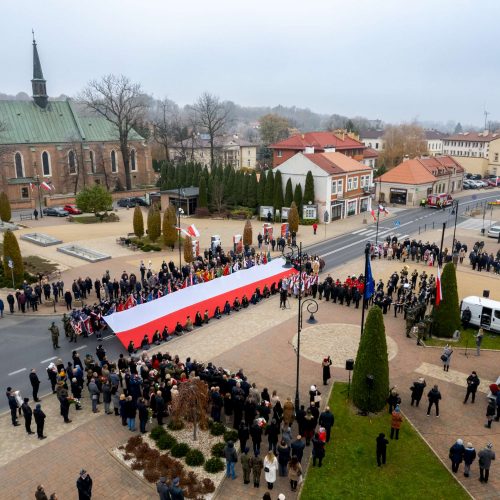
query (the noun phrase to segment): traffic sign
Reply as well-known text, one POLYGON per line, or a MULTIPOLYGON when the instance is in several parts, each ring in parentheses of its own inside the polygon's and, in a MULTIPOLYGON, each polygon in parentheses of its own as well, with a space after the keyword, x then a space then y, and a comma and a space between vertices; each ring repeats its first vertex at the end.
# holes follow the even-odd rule
POLYGON ((14 264, 12 259, 9 258, 8 263, 8 267, 12 269, 14 268, 14 264))
POLYGON ((398 227, 400 226, 400 222, 399 220, 395 220, 394 223, 394 227, 398 227))

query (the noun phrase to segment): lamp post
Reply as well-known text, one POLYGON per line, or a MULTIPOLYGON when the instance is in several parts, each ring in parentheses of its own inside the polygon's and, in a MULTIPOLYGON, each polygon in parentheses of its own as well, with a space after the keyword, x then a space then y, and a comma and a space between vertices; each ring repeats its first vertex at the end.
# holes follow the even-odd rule
POLYGON ((370 255, 370 250, 371 246, 368 242, 365 247, 365 258, 364 279, 363 296, 362 301, 362 305, 361 326, 360 335, 363 335, 366 304, 366 298, 367 292, 366 288, 368 283, 368 270, 370 255))
POLYGON ((302 332, 304 305, 311 316, 307 319, 307 323, 312 324, 318 323, 313 314, 318 311, 318 302, 312 298, 302 299, 302 261, 303 257, 302 250, 302 243, 300 242, 299 246, 295 245, 286 245, 282 253, 286 260, 287 264, 297 257, 299 261, 298 268, 299 275, 298 288, 298 306, 297 329, 296 371, 295 409, 298 411, 300 407, 299 383, 300 381, 300 336, 302 332))
POLYGON ((181 215, 185 213, 181 207, 181 188, 179 184, 178 189, 178 205, 177 209, 178 221, 178 228, 179 226, 178 235, 179 257, 179 270, 180 270, 182 266, 181 249, 181 215))
POLYGON ((443 254, 442 256, 443 248, 444 238, 446 226, 446 222, 443 222, 442 234, 441 238, 440 249, 439 253, 438 260, 439 265, 442 265, 443 261, 443 254))
POLYGON ((458 200, 454 200, 452 206, 452 215, 454 212, 455 216, 454 227, 452 249, 452 255, 453 253, 455 248, 456 238, 455 240, 457 222, 459 201, 458 200))
POLYGON ((40 218, 43 218, 43 214, 41 196, 40 185, 41 183, 39 174, 37 172, 37 164, 35 160, 33 166, 34 166, 35 178, 35 183, 37 187, 38 193, 39 208, 39 212, 40 218))

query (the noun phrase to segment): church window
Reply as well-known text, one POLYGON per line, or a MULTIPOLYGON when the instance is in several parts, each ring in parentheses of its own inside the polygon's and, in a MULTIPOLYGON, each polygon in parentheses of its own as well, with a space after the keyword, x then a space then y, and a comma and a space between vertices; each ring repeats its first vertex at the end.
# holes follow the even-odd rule
POLYGON ((16 152, 15 155, 15 163, 16 177, 19 178, 23 178, 25 177, 24 172, 23 158, 21 154, 22 153, 16 152))
POLYGON ((75 152, 71 149, 68 154, 68 158, 69 172, 71 174, 76 174, 77 172, 77 165, 75 152))
POLYGON ((113 149, 111 152, 111 171, 112 173, 116 173, 117 171, 117 164, 116 153, 113 149))
POLYGON ((137 171, 136 156, 136 150, 134 149, 133 148, 130 152, 130 170, 133 171, 137 171))
POLYGON ((90 168, 92 173, 96 173, 96 169, 94 152, 91 149, 89 152, 90 168))
POLYGON ((50 156, 48 152, 44 151, 42 154, 42 172, 43 176, 51 176, 51 167, 50 156))

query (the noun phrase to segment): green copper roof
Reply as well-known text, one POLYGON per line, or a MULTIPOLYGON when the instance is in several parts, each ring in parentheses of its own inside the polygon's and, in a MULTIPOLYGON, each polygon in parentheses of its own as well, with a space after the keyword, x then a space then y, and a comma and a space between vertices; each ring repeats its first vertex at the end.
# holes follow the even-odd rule
MULTIPOLYGON (((5 130, 0 131, 0 144, 26 144, 49 143, 88 142, 114 142, 118 140, 118 133, 116 127, 104 118, 99 116, 87 117, 80 114, 76 111, 69 101, 49 101, 47 108, 41 108, 32 101, 0 101, 0 122, 5 130)), ((129 140, 144 140, 134 130, 129 135, 129 140)))

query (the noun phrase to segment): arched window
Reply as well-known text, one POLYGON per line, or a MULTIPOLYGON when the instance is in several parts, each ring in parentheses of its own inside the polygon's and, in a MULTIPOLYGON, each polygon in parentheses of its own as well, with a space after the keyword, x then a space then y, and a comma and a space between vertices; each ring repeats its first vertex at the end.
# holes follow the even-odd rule
POLYGON ((131 171, 135 171, 137 170, 136 157, 136 151, 135 149, 131 149, 130 154, 130 169, 131 171))
POLYGON ((16 177, 19 178, 23 178, 25 177, 24 173, 24 169, 23 158, 21 154, 22 153, 16 152, 15 155, 15 165, 16 177))
POLYGON ((116 153, 113 149, 111 152, 111 171, 112 173, 116 173, 117 171, 117 164, 116 153))
POLYGON ((91 149, 89 152, 90 168, 92 173, 96 173, 96 169, 94 152, 91 149))
POLYGON ((42 172, 43 176, 51 176, 51 164, 49 152, 45 151, 42 154, 42 172))
POLYGON ((76 174, 77 168, 77 164, 75 152, 71 149, 68 154, 68 158, 69 172, 71 174, 76 174))

